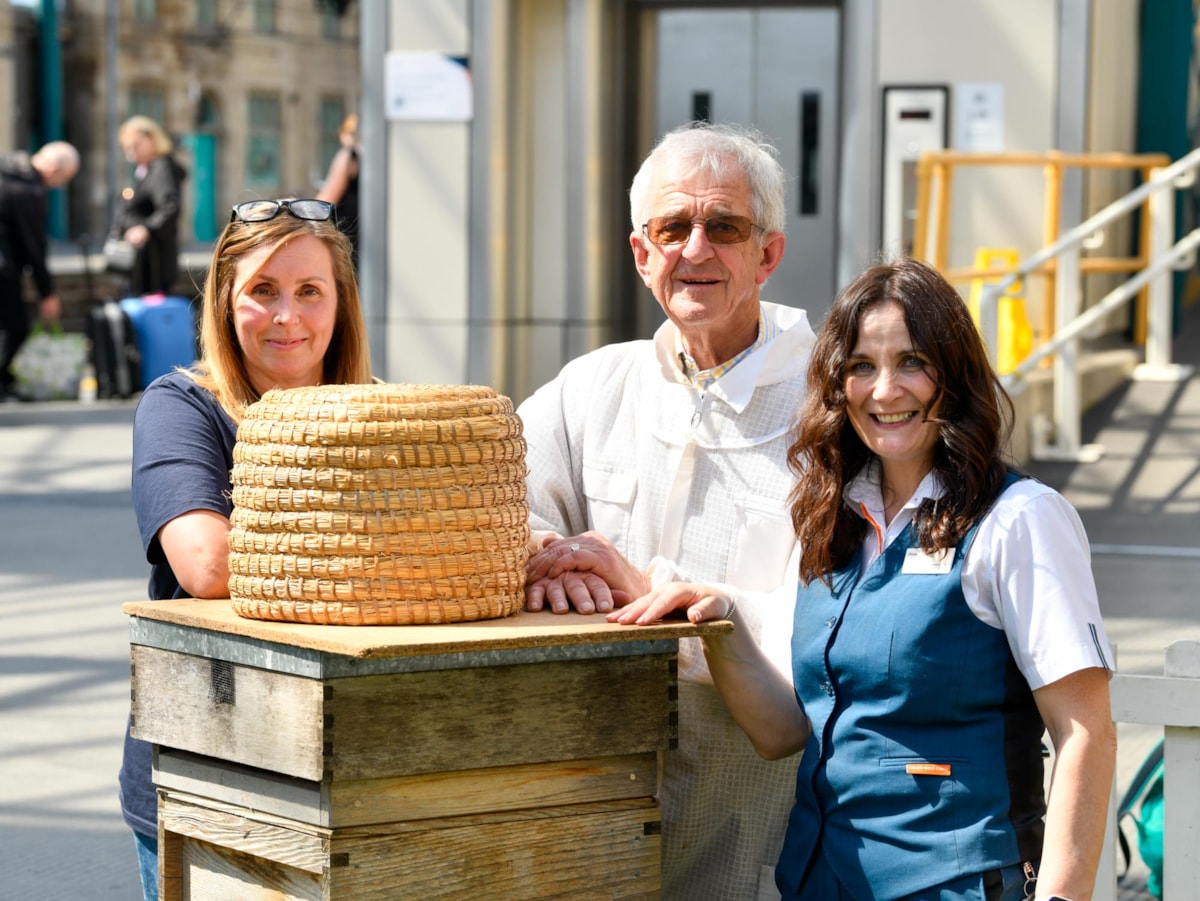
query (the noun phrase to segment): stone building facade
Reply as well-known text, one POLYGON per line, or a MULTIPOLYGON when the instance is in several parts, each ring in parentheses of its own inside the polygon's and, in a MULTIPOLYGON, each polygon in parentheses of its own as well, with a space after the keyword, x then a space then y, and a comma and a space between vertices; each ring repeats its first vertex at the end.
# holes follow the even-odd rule
MULTIPOLYGON (((116 128, 131 114, 146 114, 161 122, 175 140, 177 157, 189 171, 179 235, 183 247, 207 244, 225 223, 230 204, 253 198, 314 194, 338 145, 337 132, 344 115, 358 110, 360 87, 358 3, 341 0, 76 0, 59 6, 58 28, 64 137, 80 147, 84 168, 69 189, 67 232, 72 239, 88 233, 98 243, 111 219, 113 202, 131 175, 116 142, 116 128)), ((18 51, 36 49, 38 9, 3 9, 0 20, 13 19, 18 51), (34 48, 20 47, 20 34, 34 35, 34 48), (34 27, 21 27, 21 17, 30 16, 34 27)), ((0 91, 12 97, 18 78, 4 84, 4 70, 0 68, 0 91)), ((22 146, 19 126, 8 125, 16 146, 22 146)), ((36 102, 36 94, 15 104, 36 102)))

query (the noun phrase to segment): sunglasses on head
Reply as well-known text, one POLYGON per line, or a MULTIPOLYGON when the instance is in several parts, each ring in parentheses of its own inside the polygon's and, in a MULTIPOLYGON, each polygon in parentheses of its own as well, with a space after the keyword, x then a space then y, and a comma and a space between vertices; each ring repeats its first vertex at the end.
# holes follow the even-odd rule
POLYGON ((747 217, 732 215, 718 215, 702 219, 668 216, 651 218, 643 226, 643 232, 652 243, 662 246, 687 244, 696 225, 703 227, 709 243, 723 245, 743 243, 749 239, 758 226, 747 217))
POLYGON ((239 221, 249 223, 269 221, 285 210, 298 219, 313 221, 326 221, 334 216, 334 206, 330 202, 314 199, 298 199, 296 200, 254 200, 237 204, 232 207, 230 222, 239 221))

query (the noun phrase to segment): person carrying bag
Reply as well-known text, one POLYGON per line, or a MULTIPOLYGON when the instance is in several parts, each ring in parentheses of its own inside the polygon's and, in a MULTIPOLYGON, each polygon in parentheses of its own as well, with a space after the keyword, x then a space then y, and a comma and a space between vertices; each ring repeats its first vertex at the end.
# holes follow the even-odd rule
POLYGON ((128 275, 130 295, 170 294, 178 275, 178 223, 181 206, 181 187, 186 175, 184 168, 171 156, 172 141, 157 123, 145 116, 134 116, 126 121, 119 130, 119 140, 127 160, 135 166, 133 184, 123 190, 110 237, 105 244, 105 259, 109 271, 128 275), (119 246, 114 239, 121 239, 132 247, 133 259, 129 262, 130 250, 119 246))

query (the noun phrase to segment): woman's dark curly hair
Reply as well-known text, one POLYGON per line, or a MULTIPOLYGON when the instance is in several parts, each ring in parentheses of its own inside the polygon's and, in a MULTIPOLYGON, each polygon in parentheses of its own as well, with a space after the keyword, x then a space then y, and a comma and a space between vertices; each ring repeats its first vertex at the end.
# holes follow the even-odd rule
POLYGON ((849 564, 866 536, 867 522, 843 502, 843 490, 875 457, 863 444, 848 418, 844 373, 847 358, 858 341, 859 324, 865 311, 880 303, 894 303, 901 308, 914 349, 923 355, 936 390, 924 414, 939 426, 932 465, 946 489, 936 504, 927 498, 916 511, 914 526, 920 546, 927 552, 955 546, 998 496, 1007 473, 1003 456, 1013 420, 1012 402, 996 377, 979 334, 960 295, 934 268, 912 259, 902 258, 867 269, 839 295, 824 321, 810 361, 807 392, 787 459, 798 480, 790 496, 792 524, 801 546, 800 577, 805 584, 820 578, 828 583, 832 572, 849 564))

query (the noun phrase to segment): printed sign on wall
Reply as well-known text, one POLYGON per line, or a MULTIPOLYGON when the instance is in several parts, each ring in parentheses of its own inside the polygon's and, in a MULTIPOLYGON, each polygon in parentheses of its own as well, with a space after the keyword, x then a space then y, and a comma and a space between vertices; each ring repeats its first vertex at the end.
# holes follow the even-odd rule
POLYGON ((997 153, 1005 151, 1004 116, 1004 83, 964 83, 956 84, 953 91, 954 105, 954 149, 963 151, 987 153, 997 153))
POLYGON ((473 113, 473 87, 468 59, 435 53, 391 51, 387 53, 385 59, 385 89, 386 115, 389 120, 458 122, 470 121, 473 113))

